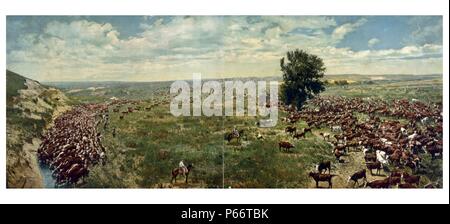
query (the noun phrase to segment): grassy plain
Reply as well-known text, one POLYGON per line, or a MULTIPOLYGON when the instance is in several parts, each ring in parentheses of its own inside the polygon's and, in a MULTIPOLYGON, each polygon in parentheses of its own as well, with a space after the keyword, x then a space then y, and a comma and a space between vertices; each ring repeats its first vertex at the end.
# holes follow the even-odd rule
MULTIPOLYGON (((314 183, 308 176, 308 172, 313 170, 314 165, 323 160, 335 161, 331 152, 332 146, 321 137, 318 132, 332 132, 326 129, 320 130, 314 129, 312 134, 308 134, 306 139, 294 140, 283 131, 287 125, 280 119, 286 115, 280 111, 278 125, 273 128, 260 128, 255 124, 259 117, 175 117, 169 113, 170 97, 168 93, 171 82, 159 83, 107 83, 54 85, 64 88, 65 93, 76 103, 104 102, 114 98, 140 100, 141 110, 125 115, 124 119, 119 119, 120 113, 110 113, 110 125, 106 130, 102 130, 104 137, 103 143, 107 148, 108 162, 103 166, 95 166, 83 187, 118 188, 289 188, 307 188, 314 187, 314 183), (180 177, 175 185, 170 183, 171 170, 177 166, 180 160, 194 164, 194 170, 191 175, 189 184, 184 184, 180 177), (245 131, 246 135, 239 144, 234 139, 230 144, 224 140, 224 134, 231 131, 234 126, 245 131), (279 152, 278 145, 279 140, 289 141, 295 145, 295 149, 288 153, 279 152), (256 137, 259 132, 265 139, 259 141, 256 137), (153 106, 149 112, 142 108, 153 106), (115 127, 117 136, 111 135, 115 127)), ((334 95, 350 97, 370 97, 386 99, 416 99, 426 102, 442 102, 442 75, 416 76, 375 76, 341 75, 327 77, 328 80, 349 80, 351 85, 345 86, 329 85, 323 95, 334 95)), ((365 167, 361 153, 353 152, 348 155, 344 164, 333 164, 333 172, 339 175, 336 179, 335 187, 348 187, 347 178, 352 172, 365 167)), ((423 162, 433 170, 423 176, 421 184, 442 181, 442 162, 432 162, 426 156, 423 162)), ((295 124, 300 130, 307 125, 303 121, 295 124)), ((123 105, 120 111, 125 111, 129 105, 123 105)), ((369 180, 381 178, 369 175, 369 180)))

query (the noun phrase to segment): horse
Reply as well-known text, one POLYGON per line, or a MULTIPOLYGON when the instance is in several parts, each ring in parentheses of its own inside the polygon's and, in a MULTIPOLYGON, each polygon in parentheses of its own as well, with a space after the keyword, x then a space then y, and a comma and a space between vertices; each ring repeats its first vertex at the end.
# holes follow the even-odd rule
POLYGON ((179 167, 172 170, 172 176, 171 183, 173 183, 175 181, 176 184, 176 179, 178 175, 184 175, 185 177, 185 182, 187 185, 188 181, 188 177, 190 173, 194 167, 192 164, 190 164, 185 168, 187 168, 187 172, 185 173, 183 169, 184 168, 179 167))
POLYGON ((228 141, 229 144, 230 142, 233 138, 236 138, 238 141, 239 143, 242 136, 243 138, 244 134, 244 130, 239 130, 238 132, 239 134, 237 135, 233 133, 226 133, 224 137, 224 139, 228 141))

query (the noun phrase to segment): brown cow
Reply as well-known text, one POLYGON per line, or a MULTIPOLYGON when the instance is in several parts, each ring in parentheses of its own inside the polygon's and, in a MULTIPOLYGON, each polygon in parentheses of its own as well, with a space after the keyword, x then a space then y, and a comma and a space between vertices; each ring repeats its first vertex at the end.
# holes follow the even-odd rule
POLYGON ((373 175, 373 169, 376 169, 377 170, 376 174, 379 175, 380 173, 381 168, 382 170, 382 166, 380 162, 378 161, 371 163, 366 163, 366 167, 370 170, 371 175, 373 175))
POLYGON ((301 133, 297 133, 293 135, 293 138, 298 139, 303 138, 301 137, 306 138, 305 133, 303 132, 301 133))
POLYGON ((409 175, 409 174, 405 172, 406 173, 403 173, 402 177, 405 183, 414 184, 418 185, 420 181, 420 176, 413 175, 409 175))
POLYGON ((326 172, 328 170, 329 175, 331 172, 331 162, 329 161, 324 161, 320 162, 317 166, 316 164, 316 169, 321 175, 323 170, 324 171, 326 172))
POLYGON ((375 162, 377 161, 376 154, 374 153, 366 153, 365 157, 364 157, 366 162, 375 162))
POLYGON ((294 146, 290 143, 285 141, 281 141, 280 143, 279 141, 279 149, 281 152, 283 148, 284 149, 287 151, 288 151, 292 148, 294 148, 294 146))
POLYGON ((371 182, 367 182, 369 183, 365 184, 371 188, 389 188, 390 185, 389 180, 387 177, 386 179, 380 180, 375 180, 371 182))
POLYGON ((395 177, 389 176, 391 177, 386 178, 389 179, 389 183, 391 186, 395 186, 400 184, 401 182, 401 178, 399 177, 395 177))
POLYGON ((305 134, 309 132, 312 133, 312 128, 304 128, 303 132, 305 133, 305 134))
POLYGON ((342 161, 340 157, 344 155, 344 153, 337 149, 335 149, 334 152, 335 157, 337 161, 341 162, 342 161))
POLYGON ((319 182, 328 182, 329 186, 327 187, 332 188, 332 178, 337 175, 325 174, 323 174, 311 172, 309 173, 309 177, 312 177, 316 183, 316 188, 320 187, 319 186, 319 182))
POLYGON ((363 179, 364 182, 367 182, 366 171, 366 169, 362 169, 364 170, 361 170, 355 173, 351 176, 349 176, 348 181, 349 183, 351 179, 353 181, 355 182, 355 186, 358 186, 358 181, 359 179, 363 179))
POLYGON ((289 126, 285 128, 285 132, 291 134, 295 133, 293 134, 295 134, 297 130, 297 129, 298 128, 289 126))

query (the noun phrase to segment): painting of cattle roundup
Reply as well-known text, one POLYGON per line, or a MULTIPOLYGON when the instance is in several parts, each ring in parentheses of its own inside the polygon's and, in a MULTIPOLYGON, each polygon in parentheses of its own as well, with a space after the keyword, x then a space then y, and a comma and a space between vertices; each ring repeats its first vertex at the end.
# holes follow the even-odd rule
POLYGON ((443 141, 443 123, 448 119, 443 113, 443 71, 442 16, 7 16, 6 99, 6 168, 7 188, 296 188, 380 189, 443 188, 443 161, 449 147, 443 141))

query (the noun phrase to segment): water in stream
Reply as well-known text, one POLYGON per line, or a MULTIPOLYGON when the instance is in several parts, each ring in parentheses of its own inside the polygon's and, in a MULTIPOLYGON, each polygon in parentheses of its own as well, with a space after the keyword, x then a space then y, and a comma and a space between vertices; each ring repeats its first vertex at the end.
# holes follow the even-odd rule
POLYGON ((42 178, 44 188, 55 188, 56 186, 56 181, 54 177, 52 176, 52 172, 48 166, 43 164, 40 164, 39 166, 42 178))

